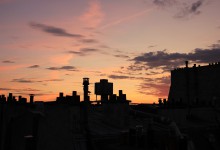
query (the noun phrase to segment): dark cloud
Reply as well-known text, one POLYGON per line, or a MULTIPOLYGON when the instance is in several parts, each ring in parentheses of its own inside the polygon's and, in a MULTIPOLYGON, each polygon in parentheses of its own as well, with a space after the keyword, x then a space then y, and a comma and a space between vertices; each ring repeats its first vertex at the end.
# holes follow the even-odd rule
MULTIPOLYGON (((111 74, 113 75, 108 75, 108 78, 115 79, 123 79, 138 80, 148 80, 148 78, 142 77, 139 76, 138 78, 137 74, 133 74, 123 75, 119 75, 111 74)), ((139 73, 138 75, 140 75, 139 73)))
POLYGON ((197 15, 201 13, 201 11, 199 10, 202 5, 203 5, 204 1, 205 0, 197 0, 196 2, 189 4, 182 8, 182 10, 174 17, 179 18, 183 18, 187 17, 191 15, 197 15))
POLYGON ((153 75, 162 74, 164 72, 152 71, 148 71, 150 72, 146 72, 145 75, 153 75))
POLYGON ((134 58, 133 60, 137 66, 145 64, 146 68, 154 69, 152 68, 160 68, 164 70, 169 70, 183 65, 184 61, 187 60, 199 63, 205 63, 216 62, 220 61, 220 57, 219 59, 220 53, 220 48, 208 49, 200 49, 198 48, 193 51, 194 52, 188 53, 168 53, 166 50, 154 52, 150 52, 142 54, 134 58))
POLYGON ((103 74, 99 74, 99 76, 108 76, 106 74, 102 73, 103 74))
MULTIPOLYGON (((170 84, 170 76, 167 76, 163 77, 156 78, 153 80, 156 80, 157 83, 162 84, 170 84)), ((156 81, 154 81, 154 82, 155 82, 156 81)))
POLYGON ((45 69, 52 70, 61 70, 72 71, 76 71, 76 67, 72 66, 64 66, 60 67, 50 67, 45 69))
POLYGON ((122 51, 117 49, 113 49, 111 50, 112 54, 109 53, 108 55, 111 55, 115 57, 125 59, 130 60, 131 56, 133 56, 133 53, 129 53, 125 51, 122 51))
POLYGON ((218 49, 219 48, 220 50, 220 40, 217 40, 217 43, 215 43, 211 45, 208 46, 209 48, 214 49, 218 49))
POLYGON ((130 80, 131 79, 136 79, 134 78, 138 79, 137 75, 138 76, 143 74, 140 72, 136 72, 132 70, 133 71, 127 70, 120 70, 118 71, 113 71, 113 73, 124 75, 129 75, 130 80))
POLYGON ((145 69, 145 66, 143 65, 139 65, 131 64, 133 65, 129 65, 127 68, 128 71, 141 71, 145 69))
POLYGON ((63 81, 63 79, 52 79, 40 80, 36 80, 28 78, 19 78, 17 79, 12 79, 11 82, 24 83, 37 83, 48 82, 52 82, 63 81))
POLYGON ((2 61, 2 63, 16 63, 13 61, 7 60, 3 60, 5 61, 2 61))
POLYGON ((69 53, 81 56, 85 56, 92 53, 96 52, 100 52, 100 50, 99 49, 91 48, 83 48, 78 51, 68 51, 68 53, 69 53))
POLYGON ((71 37, 76 38, 83 38, 83 36, 79 34, 74 34, 66 32, 64 29, 58 27, 50 26, 43 24, 31 22, 29 25, 33 28, 38 29, 44 32, 57 36, 71 37))
POLYGON ((176 6, 173 8, 176 8, 178 10, 176 14, 173 16, 176 18, 185 18, 189 17, 193 15, 197 15, 201 13, 201 9, 200 11, 201 6, 203 6, 205 1, 207 0, 198 0, 194 1, 196 0, 189 2, 191 1, 174 0, 153 0, 153 3, 157 6, 165 8, 170 8, 170 6, 176 6))
POLYGON ((157 46, 158 45, 149 45, 148 48, 153 48, 157 46))
POLYGON ((215 49, 219 48, 220 50, 220 44, 218 42, 217 44, 213 44, 207 47, 209 47, 215 49))
POLYGON ((24 88, 26 89, 22 89, 22 91, 26 91, 35 92, 41 91, 41 90, 30 88, 24 88))
POLYGON ((35 83, 39 81, 35 81, 30 79, 18 78, 20 79, 12 79, 11 83, 12 82, 16 82, 23 83, 35 83))
POLYGON ((219 55, 220 57, 220 48, 206 49, 200 49, 198 48, 194 50, 194 52, 188 54, 187 56, 188 60, 195 61, 201 63, 205 63, 216 62, 220 60, 219 55))
POLYGON ((55 82, 59 81, 57 82, 62 81, 64 80, 62 79, 47 79, 49 80, 45 80, 43 81, 50 82, 54 82, 55 80, 55 82))
POLYGON ((103 45, 99 45, 100 48, 110 49, 112 48, 106 45, 102 44, 103 45))
POLYGON ((0 91, 9 91, 14 89, 8 88, 0 88, 0 91))
POLYGON ((37 65, 33 65, 31 66, 27 67, 29 68, 39 68, 41 66, 37 65))
POLYGON ((95 39, 84 39, 80 40, 82 43, 93 44, 93 43, 97 43, 99 42, 95 39))
POLYGON ((165 6, 170 6, 176 3, 176 0, 154 0, 153 2, 155 5, 164 7, 165 6))
POLYGON ((124 58, 126 59, 131 58, 129 56, 121 54, 117 55, 112 55, 119 58, 124 58))
POLYGON ((17 89, 11 88, 0 88, 0 90, 4 91, 8 91, 21 92, 37 92, 41 91, 41 90, 30 88, 21 88, 17 89))
POLYGON ((130 77, 129 76, 119 75, 109 75, 108 77, 112 79, 129 79, 130 77))
POLYGON ((191 13, 198 13, 199 12, 198 9, 202 4, 203 2, 203 0, 199 0, 196 2, 192 3, 192 4, 189 10, 191 13))
POLYGON ((96 73, 100 74, 102 72, 100 71, 85 71, 87 72, 96 73))
POLYGON ((98 49, 90 48, 84 48, 80 49, 80 51, 85 52, 93 52, 100 51, 98 49))

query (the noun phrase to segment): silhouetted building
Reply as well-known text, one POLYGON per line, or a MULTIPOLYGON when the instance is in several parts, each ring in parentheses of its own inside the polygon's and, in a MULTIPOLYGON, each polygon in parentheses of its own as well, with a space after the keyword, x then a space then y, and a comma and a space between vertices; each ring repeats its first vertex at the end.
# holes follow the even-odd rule
POLYGON ((196 64, 194 64, 194 66, 190 68, 188 66, 188 61, 186 61, 186 66, 185 68, 181 68, 175 69, 171 71, 171 84, 168 98, 169 102, 173 104, 194 105, 214 105, 218 103, 219 105, 220 101, 220 91, 219 93, 220 85, 220 63, 209 64, 208 66, 196 66, 196 64))
POLYGON ((64 96, 63 92, 61 92, 59 93, 59 97, 56 98, 56 102, 65 104, 78 105, 80 104, 80 97, 81 96, 77 95, 77 91, 72 91, 72 96, 68 95, 64 96))
POLYGON ((96 96, 99 95, 101 95, 101 101, 107 101, 109 100, 109 96, 113 94, 113 83, 108 82, 108 80, 106 79, 101 79, 100 82, 95 83, 95 92, 96 96))
MULTIPOLYGON (((101 95, 101 101, 90 101, 89 94, 89 78, 83 78, 83 92, 84 99, 80 103, 80 97, 75 90, 71 95, 65 95, 61 91, 55 101, 48 102, 34 101, 34 95, 30 95, 30 103, 27 103, 27 99, 18 95, 18 102, 11 92, 7 98, 3 95, 0 96, 0 150, 46 150, 50 149, 57 150, 63 149, 68 150, 85 150, 89 149, 100 150, 106 149, 117 150, 131 149, 140 150, 146 149, 171 150, 186 150, 190 142, 186 135, 191 135, 190 130, 186 128, 186 123, 190 128, 202 124, 199 122, 190 127, 191 123, 186 120, 187 109, 174 108, 170 109, 167 107, 169 100, 160 98, 159 100, 161 107, 154 105, 130 105, 131 101, 127 100, 126 94, 120 89, 117 95, 113 93, 113 83, 109 83, 107 79, 101 79, 99 83, 95 83, 95 95, 101 95)), ((208 118, 211 122, 209 125, 216 125, 212 123, 220 117, 216 116, 210 117, 212 109, 205 111, 199 109, 192 112, 195 117, 200 117, 202 113, 204 119, 208 118)), ((212 146, 217 144, 217 131, 214 127, 212 131, 202 130, 208 132, 212 146)), ((195 136, 195 140, 200 136, 195 136)), ((192 132, 192 136, 196 135, 192 132)), ((196 133, 201 131, 197 130, 196 133)))

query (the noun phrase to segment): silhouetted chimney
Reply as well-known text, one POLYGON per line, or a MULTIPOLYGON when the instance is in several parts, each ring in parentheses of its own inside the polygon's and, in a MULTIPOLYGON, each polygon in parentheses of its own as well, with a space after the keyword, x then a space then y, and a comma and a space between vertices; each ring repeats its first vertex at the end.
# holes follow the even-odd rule
POLYGON ((165 106, 167 105, 167 101, 165 97, 163 100, 164 107, 165 106))
POLYGON ((26 98, 24 98, 21 96, 18 97, 18 102, 21 104, 25 104, 26 102, 26 98))
POLYGON ((18 99, 19 103, 21 101, 22 97, 23 96, 19 96, 18 99))
POLYGON ((7 102, 12 102, 13 100, 13 94, 11 93, 9 93, 9 95, 7 99, 7 102))
POLYGON ((77 91, 73 91, 72 94, 72 96, 76 96, 77 95, 77 91))
POLYGON ((14 95, 12 101, 15 102, 16 102, 16 97, 14 95))
POLYGON ((122 94, 122 101, 126 101, 127 99, 126 98, 126 94, 122 94))
POLYGON ((186 68, 188 68, 188 61, 185 61, 186 68))
POLYGON ((59 94, 59 98, 58 96, 56 100, 58 102, 60 102, 64 99, 63 92, 60 92, 59 94))
POLYGON ((121 90, 119 90, 119 97, 121 97, 123 93, 123 91, 121 90))
POLYGON ((64 97, 63 96, 63 92, 60 92, 59 95, 60 98, 64 97))
POLYGON ((30 104, 33 104, 34 102, 34 94, 30 94, 30 104))
POLYGON ((90 101, 90 99, 88 95, 89 93, 89 86, 88 88, 89 84, 89 78, 83 78, 83 82, 84 88, 83 86, 84 94, 84 101, 88 101, 86 102, 90 101))
POLYGON ((159 106, 162 106, 162 98, 159 98, 158 100, 159 106))
POLYGON ((5 95, 2 95, 1 98, 2 102, 6 103, 4 102, 6 102, 6 98, 5 95))

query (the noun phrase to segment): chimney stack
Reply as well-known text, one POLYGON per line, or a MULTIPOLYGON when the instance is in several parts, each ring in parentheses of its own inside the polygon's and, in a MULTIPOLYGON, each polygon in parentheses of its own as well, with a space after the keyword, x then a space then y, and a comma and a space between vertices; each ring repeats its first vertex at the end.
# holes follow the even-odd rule
POLYGON ((30 104, 33 104, 34 102, 34 94, 30 94, 30 104))
POLYGON ((89 94, 89 78, 83 78, 83 84, 84 96, 84 100, 85 102, 89 102, 90 100, 90 98, 88 94, 89 94))
POLYGON ((188 61, 185 61, 186 68, 188 68, 188 61))

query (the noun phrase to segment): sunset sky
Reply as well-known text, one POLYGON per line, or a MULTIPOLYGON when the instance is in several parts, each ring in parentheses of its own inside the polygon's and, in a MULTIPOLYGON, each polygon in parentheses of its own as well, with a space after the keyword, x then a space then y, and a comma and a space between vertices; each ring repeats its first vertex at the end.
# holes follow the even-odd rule
POLYGON ((220 61, 220 0, 0 0, 0 94, 7 94, 11 91, 15 96, 22 95, 27 98, 29 94, 36 94, 35 99, 47 101, 55 99, 59 92, 64 92, 65 95, 76 89, 83 99, 82 77, 90 77, 90 83, 91 99, 95 100, 94 89, 94 83, 102 79, 107 79, 114 84, 114 93, 121 89, 127 94, 127 98, 135 103, 148 103, 157 102, 159 97, 166 98, 168 94, 170 83, 170 70, 179 67, 183 67, 185 60, 190 60, 190 67, 195 63, 203 65, 212 62, 220 61))

